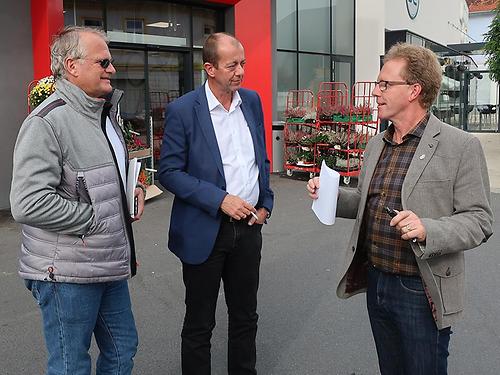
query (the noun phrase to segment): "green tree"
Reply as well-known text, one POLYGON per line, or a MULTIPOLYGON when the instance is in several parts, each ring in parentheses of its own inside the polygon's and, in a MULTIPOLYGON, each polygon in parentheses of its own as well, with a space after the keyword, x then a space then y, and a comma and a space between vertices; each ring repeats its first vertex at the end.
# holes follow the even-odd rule
POLYGON ((487 59, 486 58, 486 63, 490 71, 492 79, 497 82, 500 82, 500 3, 499 1, 495 12, 495 16, 490 25, 488 32, 484 34, 485 36, 485 44, 484 48, 487 59))

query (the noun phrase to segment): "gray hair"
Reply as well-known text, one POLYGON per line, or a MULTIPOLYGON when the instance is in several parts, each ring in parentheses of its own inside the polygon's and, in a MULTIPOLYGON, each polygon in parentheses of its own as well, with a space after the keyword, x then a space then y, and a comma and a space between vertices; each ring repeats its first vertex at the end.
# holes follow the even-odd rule
POLYGON ((51 70, 56 80, 65 76, 65 61, 69 58, 74 59, 83 58, 86 56, 86 52, 80 41, 80 33, 92 33, 100 36, 107 44, 109 41, 104 31, 95 28, 78 26, 67 26, 60 31, 54 38, 50 48, 51 56, 51 70))

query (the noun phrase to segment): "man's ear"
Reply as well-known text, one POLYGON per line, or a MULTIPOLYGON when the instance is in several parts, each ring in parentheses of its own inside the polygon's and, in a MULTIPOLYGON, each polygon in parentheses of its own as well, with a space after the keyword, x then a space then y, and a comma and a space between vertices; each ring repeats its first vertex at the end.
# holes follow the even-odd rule
POLYGON ((79 75, 78 59, 67 58, 64 62, 64 66, 67 73, 68 74, 74 77, 78 77, 79 75))
POLYGON ((215 75, 215 66, 208 62, 205 62, 203 66, 205 71, 206 71, 207 75, 213 78, 215 75))
POLYGON ((417 84, 414 84, 411 92, 410 95, 409 101, 413 102, 411 101, 417 100, 421 93, 422 89, 421 85, 419 83, 415 83, 417 84))

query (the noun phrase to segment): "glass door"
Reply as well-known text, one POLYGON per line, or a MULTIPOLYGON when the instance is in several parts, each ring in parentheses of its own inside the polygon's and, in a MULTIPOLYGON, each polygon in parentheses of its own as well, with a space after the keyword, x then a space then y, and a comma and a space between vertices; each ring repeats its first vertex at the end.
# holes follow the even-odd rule
POLYGON ((112 78, 112 86, 125 92, 120 103, 120 115, 123 121, 123 127, 125 131, 125 136, 131 157, 142 156, 151 156, 151 152, 144 151, 140 154, 136 152, 151 147, 149 132, 149 123, 147 109, 147 104, 145 98, 147 83, 145 71, 145 52, 141 50, 115 49, 110 49, 114 60, 113 64, 116 70, 116 74, 112 78))
POLYGON ((148 51, 148 80, 150 109, 153 132, 153 150, 154 160, 157 161, 159 157, 164 128, 165 116, 165 108, 167 104, 185 93, 184 53, 174 52, 148 51))

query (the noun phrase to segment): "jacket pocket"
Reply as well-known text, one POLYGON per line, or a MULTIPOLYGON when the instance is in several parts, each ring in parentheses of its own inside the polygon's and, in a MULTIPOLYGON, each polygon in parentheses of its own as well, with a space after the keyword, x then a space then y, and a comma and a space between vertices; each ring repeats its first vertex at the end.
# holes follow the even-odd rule
POLYGON ((464 283, 465 279, 464 274, 464 267, 463 254, 454 254, 455 259, 446 259, 450 257, 439 257, 435 260, 440 260, 431 265, 432 270, 440 293, 443 305, 444 315, 456 313, 463 310, 464 302, 464 283))

